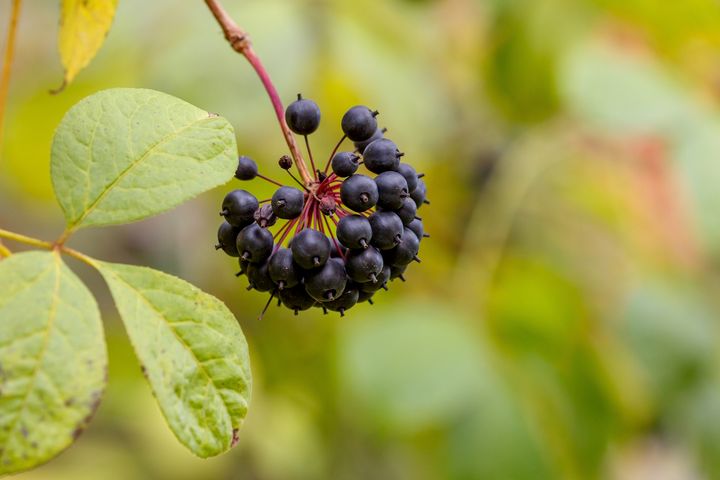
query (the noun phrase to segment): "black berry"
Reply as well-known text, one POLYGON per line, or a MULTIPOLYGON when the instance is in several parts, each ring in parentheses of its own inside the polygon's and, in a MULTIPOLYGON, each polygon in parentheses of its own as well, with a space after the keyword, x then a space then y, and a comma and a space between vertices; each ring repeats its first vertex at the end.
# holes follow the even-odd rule
POLYGON ((275 284, 269 274, 269 266, 267 261, 259 264, 254 263, 250 263, 247 268, 246 273, 250 286, 254 289, 261 292, 271 291, 275 289, 275 284))
POLYGON ((348 138, 353 141, 364 141, 371 137, 377 129, 377 122, 376 120, 377 112, 371 110, 365 106, 354 106, 345 113, 341 121, 341 126, 343 131, 348 138))
POLYGON ((402 174, 406 181, 408 186, 408 192, 413 192, 416 188, 419 180, 415 169, 410 165, 406 163, 400 163, 397 168, 397 171, 402 174))
POLYGON ((359 215, 350 215, 342 218, 338 223, 337 228, 337 238, 339 242, 347 248, 358 249, 363 249, 368 247, 370 243, 373 234, 371 225, 369 221, 366 217, 359 215))
POLYGON ((283 219, 293 219, 298 217, 302 212, 304 204, 304 193, 297 188, 286 186, 282 186, 273 194, 271 202, 272 209, 276 216, 283 219))
POLYGON ((403 233, 404 227, 402 222, 398 215, 391 211, 377 211, 371 215, 368 219, 372 229, 372 239, 371 244, 381 250, 387 250, 393 248, 400 243, 403 233))
POLYGON ((334 300, 340 296, 345 288, 347 280, 345 269, 341 259, 331 259, 326 262, 324 266, 311 272, 306 275, 304 284, 308 294, 316 300, 320 302, 326 302, 334 300))
POLYGON ((307 270, 320 267, 324 265, 330 256, 331 245, 330 241, 327 237, 316 230, 310 229, 303 229, 294 237, 291 244, 291 248, 294 260, 298 265, 307 270))
POLYGON ((238 166, 235 173, 235 178, 242 180, 251 180, 255 178, 258 174, 258 169, 257 165, 255 161, 249 157, 245 156, 240 156, 238 160, 238 166))
POLYGON ((346 288, 344 292, 336 299, 322 304, 323 307, 329 310, 339 312, 344 317, 345 312, 354 306, 358 302, 360 293, 357 288, 346 288))
POLYGON ((363 154, 364 166, 373 173, 381 173, 387 171, 392 171, 397 170, 400 164, 401 153, 395 143, 388 139, 384 138, 372 142, 368 145, 363 154))
POLYGON ((386 129, 379 129, 378 127, 371 137, 365 140, 361 141, 354 141, 354 145, 357 151, 361 154, 363 154, 367 146, 374 141, 383 138, 386 129))
POLYGON ((216 245, 216 249, 221 249, 229 256, 237 257, 240 255, 236 246, 236 238, 241 229, 231 226, 228 222, 223 222, 220 226, 217 233, 218 244, 216 245))
POLYGON ((320 122, 320 110, 317 104, 313 101, 308 99, 304 99, 298 93, 298 99, 289 105, 285 112, 285 119, 290 129, 295 133, 301 135, 308 135, 317 130, 320 122))
POLYGON ((350 209, 357 212, 363 212, 376 205, 378 198, 378 187, 373 179, 361 174, 355 174, 344 180, 340 188, 341 201, 350 209))
POLYGON ((427 190, 424 181, 418 180, 417 186, 410 194, 411 197, 415 202, 418 209, 427 201, 426 196, 427 190))
POLYGON ((385 259, 391 266, 403 266, 408 264, 414 260, 419 260, 417 256, 419 251, 419 240, 412 230, 405 228, 401 241, 397 246, 392 249, 385 251, 385 259))
POLYGON ((225 197, 222 204, 222 209, 220 213, 230 225, 242 228, 254 221, 254 212, 258 209, 259 205, 257 198, 250 193, 244 190, 235 190, 228 193, 225 197))
POLYGON ((306 310, 312 307, 316 303, 314 299, 308 295, 303 285, 298 285, 292 288, 286 288, 279 291, 278 296, 283 305, 292 310, 297 314, 300 311, 306 310))
POLYGON ((401 219, 403 224, 407 226, 414 221, 416 221, 417 207, 415 203, 411 198, 407 197, 402 199, 402 204, 400 208, 393 210, 401 219))
POLYGON ((272 256, 268 262, 268 267, 270 278, 277 284, 279 291, 287 288, 291 288, 299 284, 301 279, 301 273, 293 260, 292 251, 288 248, 280 248, 272 256))
POLYGON ((253 263, 259 263, 263 262, 269 257, 272 252, 273 246, 273 238, 271 233, 266 229, 262 228, 255 223, 244 228, 238 235, 236 244, 238 251, 243 259, 253 263))
POLYGON ((359 158, 354 152, 338 152, 333 156, 331 164, 332 169, 335 174, 340 177, 347 177, 355 173, 359 166, 359 158))
POLYGON ((381 289, 387 289, 387 283, 390 279, 391 273, 391 267, 385 264, 380 273, 378 274, 375 282, 367 282, 359 284, 359 289, 363 292, 375 292, 381 289))
POLYGON ((349 250, 346 256, 346 263, 345 267, 348 275, 351 279, 359 283, 364 283, 370 281, 377 281, 377 277, 380 273, 384 265, 383 257, 377 249, 372 246, 362 250, 349 250))
POLYGON ((387 171, 382 173, 375 178, 375 182, 378 188, 378 198, 377 205, 383 209, 394 210, 401 208, 403 204, 403 199, 409 197, 409 194, 406 179, 400 174, 393 171, 387 171))

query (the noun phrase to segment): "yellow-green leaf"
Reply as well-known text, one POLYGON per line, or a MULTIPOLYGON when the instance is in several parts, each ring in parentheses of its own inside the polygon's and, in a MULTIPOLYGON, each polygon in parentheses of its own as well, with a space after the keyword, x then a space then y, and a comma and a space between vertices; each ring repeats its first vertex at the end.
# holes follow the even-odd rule
POLYGON ((28 469, 52 458, 69 446, 85 427, 98 405, 104 389, 107 364, 107 357, 99 311, 94 298, 84 285, 62 261, 58 254, 47 252, 28 252, 13 255, 0 263, 0 474, 28 469))
POLYGON ((234 316, 221 301, 178 278, 149 268, 100 262, 97 267, 107 282, 136 353, 161 409, 171 429, 179 440, 196 455, 203 457, 218 455, 233 446, 240 426, 246 415, 251 391, 251 374, 246 340, 234 316))
POLYGON ((62 0, 60 24, 58 40, 59 50, 65 73, 63 85, 69 84, 77 74, 81 70, 90 62, 102 45, 111 26, 117 5, 117 0, 62 0))

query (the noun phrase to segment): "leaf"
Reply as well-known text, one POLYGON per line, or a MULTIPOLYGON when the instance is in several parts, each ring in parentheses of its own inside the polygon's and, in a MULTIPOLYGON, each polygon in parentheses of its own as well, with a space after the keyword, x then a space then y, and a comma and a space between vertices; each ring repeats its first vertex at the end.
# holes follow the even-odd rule
POLYGON ((202 458, 219 454, 233 446, 236 439, 237 431, 246 415, 251 391, 251 378, 247 343, 235 318, 222 302, 180 279, 149 268, 100 262, 97 266, 107 282, 137 355, 155 396, 170 427, 180 441, 194 453, 202 458))
POLYGON ((71 82, 77 74, 81 70, 90 62, 102 45, 111 26, 117 5, 117 0, 62 0, 60 24, 58 39, 59 51, 65 72, 63 87, 71 82))
POLYGON ((232 128, 226 120, 197 108, 181 100, 163 93, 144 89, 113 89, 103 91, 86 98, 70 109, 59 125, 53 141, 51 159, 51 174, 56 196, 65 214, 69 230, 85 226, 124 223, 141 219, 167 210, 201 193, 225 182, 233 176, 236 162, 236 145, 232 128))
POLYGON ((100 402, 106 380, 107 356, 98 307, 90 292, 56 254, 47 252, 27 252, 13 255, 0 263, 0 321, 3 325, 0 329, 0 474, 27 469, 50 459, 69 446, 84 429, 100 402))

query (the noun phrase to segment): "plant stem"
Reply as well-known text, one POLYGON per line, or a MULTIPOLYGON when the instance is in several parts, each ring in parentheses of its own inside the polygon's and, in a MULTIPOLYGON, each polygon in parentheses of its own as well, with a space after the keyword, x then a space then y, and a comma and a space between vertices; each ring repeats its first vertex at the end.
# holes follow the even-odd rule
POLYGON ((41 240, 12 232, 6 230, 0 229, 0 238, 3 238, 14 241, 45 249, 52 249, 55 247, 52 243, 41 240))
MULTIPOLYGON (((0 238, 4 238, 10 240, 48 250, 56 251, 60 251, 95 268, 98 268, 97 260, 71 248, 65 246, 59 243, 52 243, 6 230, 0 229, 0 238)), ((11 253, 4 246, 3 249, 7 250, 8 254, 11 253)))
POLYGON ((0 147, 2 144, 3 128, 7 97, 9 90, 11 71, 15 47, 15 40, 17 32, 17 26, 19 18, 21 3, 22 0, 13 0, 6 41, 3 64, 2 73, 0 77, 0 147))
POLYGON ((217 0, 205 0, 206 4, 221 27, 226 39, 234 50, 244 56, 254 69, 263 84, 273 106, 279 124, 300 176, 307 187, 311 187, 314 182, 308 171, 307 166, 298 147, 293 134, 287 125, 284 116, 284 108, 277 91, 260 59, 254 51, 247 33, 234 22, 217 0))
POLYGON ((6 258, 12 255, 12 253, 0 240, 0 259, 6 258))

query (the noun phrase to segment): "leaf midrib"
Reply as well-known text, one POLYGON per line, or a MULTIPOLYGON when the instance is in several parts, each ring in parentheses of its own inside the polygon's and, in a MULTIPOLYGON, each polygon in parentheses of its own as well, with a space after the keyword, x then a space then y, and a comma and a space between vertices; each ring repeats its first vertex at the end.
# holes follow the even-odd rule
POLYGON ((87 207, 82 215, 75 221, 68 225, 68 230, 73 230, 81 224, 95 209, 99 204, 114 187, 138 165, 143 162, 146 158, 158 148, 176 137, 186 130, 207 121, 214 119, 216 117, 204 117, 190 123, 177 130, 175 130, 162 138, 145 151, 139 159, 131 163, 109 184, 104 188, 93 202, 87 207))

